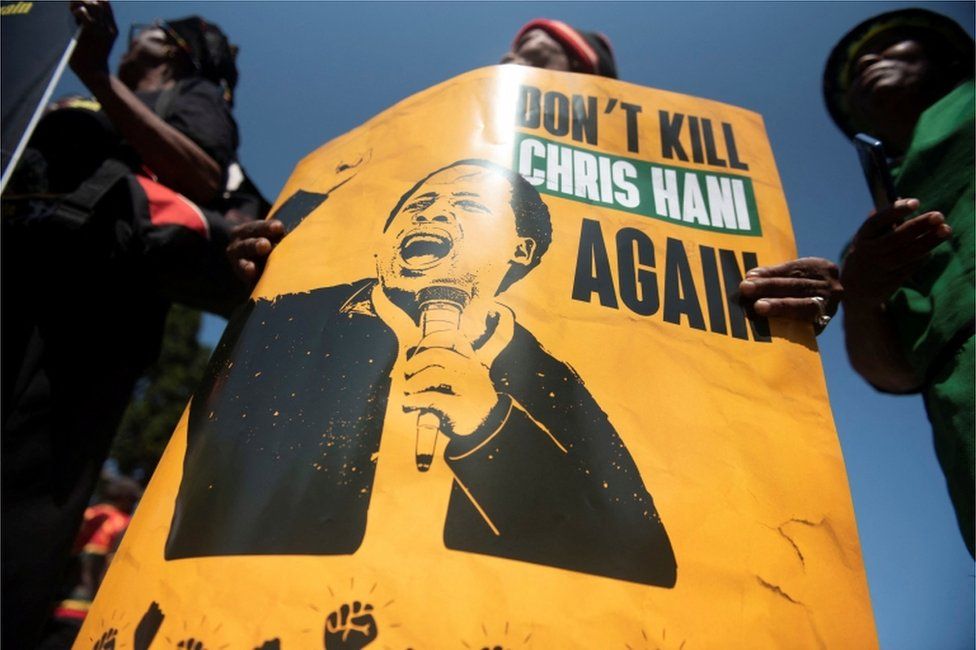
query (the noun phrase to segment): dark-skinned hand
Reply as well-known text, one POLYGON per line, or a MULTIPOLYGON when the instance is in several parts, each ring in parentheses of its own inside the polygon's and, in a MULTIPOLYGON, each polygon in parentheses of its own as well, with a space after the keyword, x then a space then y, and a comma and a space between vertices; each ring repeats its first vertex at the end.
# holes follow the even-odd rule
POLYGON ((751 317, 783 318, 813 323, 817 335, 825 327, 827 322, 836 312, 844 291, 839 278, 840 273, 836 264, 824 258, 808 257, 792 260, 776 266, 760 267, 749 270, 739 287, 741 303, 751 317))
POLYGON ((285 235, 284 223, 275 219, 261 221, 252 221, 234 227, 231 232, 231 241, 226 250, 226 254, 236 275, 252 289, 263 271, 268 256, 285 235))
POLYGON ((76 22, 81 28, 77 43, 70 60, 70 67, 84 83, 94 76, 109 74, 108 62, 110 53, 118 34, 118 30, 110 4, 105 0, 71 0, 70 10, 76 22))
POLYGON ((841 272, 841 280, 845 288, 845 304, 872 307, 881 304, 925 262, 931 250, 951 236, 952 230, 940 212, 927 212, 908 219, 920 206, 918 199, 908 198, 898 200, 886 209, 871 214, 856 233, 841 272))

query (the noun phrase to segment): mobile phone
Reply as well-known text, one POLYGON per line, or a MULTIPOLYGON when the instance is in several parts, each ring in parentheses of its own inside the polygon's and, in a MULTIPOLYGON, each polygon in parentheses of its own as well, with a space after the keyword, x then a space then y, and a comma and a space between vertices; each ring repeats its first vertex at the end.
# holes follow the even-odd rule
POLYGON ((896 201, 897 196, 883 144, 880 140, 863 133, 857 133, 852 141, 857 151, 874 204, 875 208, 879 210, 886 208, 896 201))

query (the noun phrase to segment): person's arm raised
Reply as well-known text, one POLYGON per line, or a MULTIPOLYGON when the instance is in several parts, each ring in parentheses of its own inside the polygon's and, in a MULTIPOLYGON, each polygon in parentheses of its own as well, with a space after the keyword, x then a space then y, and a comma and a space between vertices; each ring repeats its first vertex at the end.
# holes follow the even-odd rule
POLYGON ((81 29, 77 45, 71 59, 71 67, 96 98, 115 127, 162 183, 199 203, 207 203, 217 195, 221 188, 222 172, 217 162, 192 140, 160 118, 108 69, 108 57, 118 33, 111 7, 108 2, 101 0, 73 0, 70 9, 81 29))

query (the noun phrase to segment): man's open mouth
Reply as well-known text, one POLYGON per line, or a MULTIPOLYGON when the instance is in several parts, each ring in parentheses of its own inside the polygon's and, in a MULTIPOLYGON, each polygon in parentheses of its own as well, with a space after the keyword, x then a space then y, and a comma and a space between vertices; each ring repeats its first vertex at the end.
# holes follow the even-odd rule
POLYGON ((439 228, 435 229, 426 228, 408 233, 401 241, 399 247, 399 255, 408 267, 416 269, 426 268, 434 265, 449 254, 453 246, 453 239, 449 233, 439 228))

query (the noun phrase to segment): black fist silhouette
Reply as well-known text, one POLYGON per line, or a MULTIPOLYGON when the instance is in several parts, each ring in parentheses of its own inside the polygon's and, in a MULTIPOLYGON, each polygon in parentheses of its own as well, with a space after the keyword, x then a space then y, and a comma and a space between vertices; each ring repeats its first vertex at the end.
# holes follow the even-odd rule
POLYGON ((203 641, 192 638, 188 638, 179 642, 176 647, 183 650, 206 650, 203 644, 203 641))
POLYGON ((154 639, 165 617, 158 604, 154 600, 143 615, 134 632, 134 641, 133 646, 135 650, 147 650, 154 639))
POLYGON ((101 637, 96 642, 93 647, 93 650, 115 650, 116 646, 116 641, 118 630, 115 628, 111 628, 103 633, 101 637))
POLYGON ((372 612, 373 608, 371 604, 362 604, 355 600, 352 604, 344 604, 337 610, 329 614, 326 620, 324 640, 326 650, 358 650, 364 647, 376 639, 378 632, 372 612))

